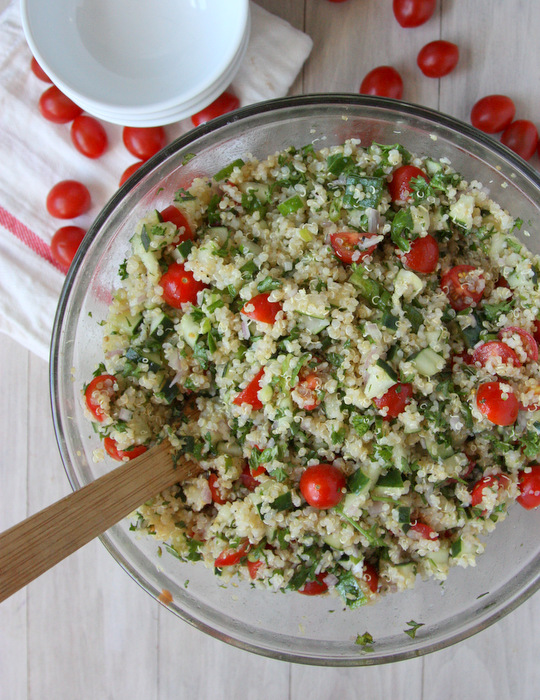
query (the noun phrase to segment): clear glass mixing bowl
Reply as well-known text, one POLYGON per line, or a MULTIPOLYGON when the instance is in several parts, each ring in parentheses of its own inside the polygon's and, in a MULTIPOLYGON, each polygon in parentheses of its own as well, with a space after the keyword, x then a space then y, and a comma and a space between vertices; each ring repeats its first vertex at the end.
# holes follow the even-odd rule
MULTIPOLYGON (((401 142, 411 152, 447 158, 468 180, 477 179, 489 188, 494 199, 523 219, 532 235, 525 244, 540 253, 540 240, 534 235, 540 226, 540 179, 534 170, 495 140, 456 120, 424 108, 381 98, 333 94, 295 97, 261 103, 217 119, 183 136, 146 163, 109 201, 86 236, 67 277, 56 316, 51 353, 51 387, 53 415, 60 452, 72 487, 76 490, 115 465, 92 463, 92 452, 100 442, 80 409, 80 391, 100 360, 102 334, 98 322, 105 317, 119 264, 125 259, 134 226, 147 210, 163 208, 171 202, 174 192, 198 174, 212 174, 248 152, 260 158, 291 145, 301 147, 312 142, 316 148, 336 144, 349 137, 359 137, 364 144, 401 142)), ((143 588, 157 598, 164 588, 173 594, 169 609, 201 630, 241 648, 283 660, 321 665, 352 666, 396 661, 443 648, 487 627, 533 594, 540 586, 540 540, 534 534, 540 515, 514 505, 508 518, 498 526, 474 569, 453 568, 445 584, 418 581, 415 590, 388 596, 375 605, 346 611, 338 598, 262 592, 241 584, 222 588, 214 575, 200 564, 182 563, 168 554, 158 558, 156 545, 150 538, 138 539, 128 530, 129 520, 110 529, 101 539, 112 555, 143 588), (369 650, 355 643, 356 637, 368 630, 375 641, 369 650), (413 639, 403 632, 411 619, 423 624, 413 639)))

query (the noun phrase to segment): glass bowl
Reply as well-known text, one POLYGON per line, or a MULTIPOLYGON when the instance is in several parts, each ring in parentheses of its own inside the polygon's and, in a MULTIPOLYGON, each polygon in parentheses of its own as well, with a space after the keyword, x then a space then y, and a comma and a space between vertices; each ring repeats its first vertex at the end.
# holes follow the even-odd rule
MULTIPOLYGON (((493 198, 527 223, 530 232, 540 229, 540 177, 523 161, 493 139, 452 118, 418 106, 381 98, 333 94, 293 97, 256 104, 217 119, 182 136, 141 167, 105 206, 82 243, 66 280, 55 321, 51 354, 51 386, 53 417, 60 451, 72 488, 77 489, 112 467, 109 463, 93 464, 92 452, 100 442, 81 410, 80 391, 100 360, 101 332, 98 322, 105 317, 119 265, 125 259, 134 226, 147 211, 169 205, 175 191, 199 174, 211 175, 248 152, 260 158, 291 145, 301 147, 312 142, 315 148, 337 144, 349 137, 359 137, 363 144, 399 142, 415 154, 449 158, 453 165, 467 180, 477 179, 489 188, 493 198)), ((115 526, 101 538, 105 546, 124 569, 156 599, 164 589, 173 594, 169 609, 186 621, 217 638, 244 649, 287 661, 334 666, 368 665, 400 660, 437 650, 464 639, 490 625, 534 593, 540 585, 540 541, 532 535, 540 514, 516 506, 488 539, 488 546, 474 568, 452 568, 445 584, 418 581, 415 590, 386 596, 376 604, 346 611, 338 598, 301 596, 252 590, 248 583, 221 587, 217 578, 202 565, 181 562, 169 555, 158 557, 156 543, 129 533, 129 519, 115 526), (367 630, 375 641, 368 647, 354 643, 367 630), (413 638, 404 632, 411 620, 422 624, 413 638)), ((540 253, 540 241, 531 236, 526 245, 540 253)))

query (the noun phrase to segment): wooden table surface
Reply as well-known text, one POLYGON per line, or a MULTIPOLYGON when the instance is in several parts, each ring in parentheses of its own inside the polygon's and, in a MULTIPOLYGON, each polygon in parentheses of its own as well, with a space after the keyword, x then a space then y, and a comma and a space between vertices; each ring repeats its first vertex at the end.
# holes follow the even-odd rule
MULTIPOLYGON (((290 664, 259 657, 214 640, 176 618, 138 587, 111 558, 99 541, 95 541, 0 605, 0 700, 166 700, 174 698, 228 699, 316 700, 366 698, 441 700, 478 698, 532 700, 540 697, 540 668, 537 645, 540 641, 540 596, 535 596, 495 625, 456 646, 421 658, 383 666, 349 669, 320 668, 290 664)), ((438 0, 436 13, 427 24, 415 29, 402 29, 393 17, 391 0, 347 0, 339 4, 324 0, 256 0, 263 6, 309 34, 315 42, 312 53, 290 93, 331 92, 357 92, 363 76, 376 65, 391 64, 403 74, 406 100, 435 108, 467 121, 472 104, 485 94, 504 93, 514 98, 519 117, 534 120, 540 112, 540 54, 536 45, 540 29, 540 3, 536 0, 438 0), (441 37, 459 44, 462 59, 454 73, 440 80, 426 79, 416 66, 416 55, 424 43, 441 37)), ((55 442, 49 408, 48 366, 6 337, 0 335, 0 362, 4 392, 0 398, 0 426, 4 456, 0 461, 0 530, 4 529, 67 494, 69 489, 55 442)))

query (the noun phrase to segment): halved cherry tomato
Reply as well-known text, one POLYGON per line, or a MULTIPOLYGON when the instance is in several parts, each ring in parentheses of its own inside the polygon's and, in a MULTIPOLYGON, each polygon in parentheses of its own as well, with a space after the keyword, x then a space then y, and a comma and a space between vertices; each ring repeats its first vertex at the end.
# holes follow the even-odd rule
POLYGON ((495 363, 506 365, 510 364, 516 367, 520 367, 521 363, 515 351, 503 342, 494 340, 486 342, 478 346, 474 351, 472 355, 472 363, 479 363, 484 367, 489 363, 497 362, 495 363))
POLYGON ((52 256, 60 265, 66 269, 70 266, 80 244, 85 236, 86 232, 83 228, 75 226, 66 226, 57 230, 53 236, 50 244, 52 256))
POLYGON ((502 389, 501 382, 495 381, 481 384, 478 388, 476 395, 476 404, 481 413, 491 422, 497 425, 506 426, 513 424, 516 420, 519 412, 519 402, 513 390, 509 388, 502 389))
POLYGON ((319 375, 315 372, 311 372, 306 374, 301 375, 300 380, 293 392, 302 400, 301 408, 308 411, 314 410, 320 403, 320 399, 317 393, 321 385, 321 381, 319 375))
POLYGON ((84 111, 56 87, 52 84, 41 96, 39 100, 39 108, 43 117, 49 121, 56 123, 69 123, 84 111))
POLYGON ((99 158, 106 151, 108 144, 108 138, 104 127, 98 120, 90 116, 84 115, 79 115, 73 120, 70 131, 72 141, 76 149, 85 156, 91 159, 99 158))
POLYGON ((328 587, 324 580, 327 574, 323 572, 317 574, 314 580, 305 583, 298 591, 301 594, 310 596, 323 594, 327 592, 328 587))
POLYGON ((100 399, 105 395, 105 398, 109 400, 113 398, 115 394, 115 390, 116 378, 112 375, 108 374, 104 374, 93 378, 86 387, 85 394, 85 402, 88 409, 93 416, 98 422, 102 422, 105 418, 107 414, 102 407, 100 399))
POLYGON ((239 563, 248 553, 251 548, 251 546, 248 539, 245 539, 236 549, 230 548, 225 548, 216 559, 214 565, 217 569, 226 566, 231 566, 239 563))
POLYGON ((79 182, 74 180, 63 180, 52 187, 46 199, 46 207, 49 214, 55 218, 66 219, 76 218, 89 210, 91 205, 91 198, 90 193, 86 186, 79 182))
POLYGON ((388 189, 392 199, 394 202, 399 201, 404 202, 408 200, 412 192, 411 180, 421 177, 428 183, 430 181, 428 176, 419 168, 413 165, 404 165, 397 168, 392 175, 392 178, 388 184, 388 189))
POLYGON ((182 263, 173 263, 169 267, 166 273, 162 276, 159 284, 163 290, 163 297, 166 303, 175 308, 181 308, 181 304, 189 302, 196 306, 197 300, 197 294, 208 286, 204 283, 196 280, 192 271, 186 269, 182 263))
POLYGON ((247 403, 257 410, 262 408, 263 404, 258 397, 258 393, 261 387, 260 383, 264 375, 264 368, 261 368, 259 371, 247 386, 232 400, 235 405, 240 405, 247 403))
POLYGON ((533 333, 533 336, 537 343, 540 343, 540 320, 535 320, 534 323, 534 327, 535 329, 533 333))
POLYGON ((398 382, 389 389, 383 396, 374 399, 374 403, 379 410, 386 408, 388 409, 386 413, 383 417, 387 421, 399 415, 410 401, 413 391, 412 383, 402 383, 398 382))
POLYGON ((119 187, 123 185, 129 178, 135 172, 143 165, 144 161, 141 160, 134 163, 126 168, 120 179, 119 183, 119 187))
POLYGON ((301 477, 299 485, 301 492, 308 504, 316 508, 324 509, 336 506, 343 498, 346 485, 346 479, 342 471, 333 465, 329 464, 321 463, 306 468, 301 477))
POLYGON ((117 461, 122 461, 131 460, 139 456, 147 451, 147 448, 143 445, 134 446, 134 447, 127 450, 119 450, 116 441, 110 437, 104 437, 104 449, 110 457, 117 461))
POLYGON ((243 484, 249 491, 253 492, 260 484, 260 481, 256 478, 267 472, 263 465, 259 465, 255 470, 251 470, 250 465, 246 462, 241 473, 240 478, 243 484))
POLYGON ((166 145, 167 141, 166 133, 163 127, 159 126, 153 127, 124 127, 122 135, 124 145, 130 153, 141 160, 145 161, 154 155, 166 145))
POLYGON ((215 473, 211 473, 208 478, 208 484, 211 494, 213 502, 222 505, 228 501, 222 496, 222 495, 218 485, 216 482, 218 481, 218 477, 215 473))
POLYGON ((438 539, 439 535, 435 530, 428 525, 424 523, 419 521, 414 521, 411 525, 407 532, 407 536, 415 540, 426 539, 432 541, 438 539))
POLYGON ((428 274, 432 272, 436 269, 439 258, 439 247, 437 242, 432 235, 428 234, 426 236, 417 238, 412 241, 408 252, 400 254, 400 258, 406 267, 413 271, 428 274))
POLYGON ((275 302, 269 301, 270 292, 265 292, 257 295, 249 300, 241 309, 241 313, 250 318, 263 323, 272 324, 275 322, 277 314, 282 310, 282 306, 281 302, 275 302))
POLYGON ((523 349, 527 356, 528 360, 535 362, 539 357, 539 350, 537 341, 533 335, 524 329, 517 327, 507 327, 500 330, 498 334, 499 339, 503 340, 514 335, 519 335, 523 349))
POLYGON ((513 122, 506 128, 501 136, 501 142, 525 160, 529 160, 536 150, 538 143, 538 132, 536 126, 531 121, 521 119, 513 122))
POLYGON ((425 45, 420 51, 417 57, 417 64, 424 75, 431 78, 439 78, 448 75, 456 66, 459 60, 459 49, 457 45, 451 42, 443 40, 435 40, 425 45))
POLYGON ((463 310, 479 302, 483 295, 485 287, 484 279, 482 273, 479 273, 477 268, 471 265, 459 265, 450 269, 442 276, 440 285, 442 290, 446 294, 453 309, 457 311, 463 310))
POLYGON ((482 477, 473 487, 471 493, 471 506, 475 507, 482 503, 484 496, 484 490, 487 489, 491 490, 503 488, 508 484, 509 480, 504 474, 498 474, 482 477))
POLYGON ((436 4, 436 0, 393 0, 393 8, 394 14, 399 24, 403 27, 407 28, 420 26, 429 20, 435 11, 436 4))
POLYGON ((225 90, 216 100, 206 107, 192 116, 191 120, 194 126, 199 126, 219 116, 221 116, 234 110, 240 106, 240 100, 232 93, 225 90))
POLYGON ((186 240, 193 240, 195 237, 187 218, 176 206, 170 205, 159 213, 163 222, 171 222, 179 229, 184 228, 183 232, 180 236, 179 243, 180 243, 186 240))
POLYGON ((508 97, 504 95, 495 94, 486 96, 477 101, 472 108, 470 117, 472 125, 483 132, 491 134, 500 132, 507 128, 514 118, 516 109, 513 101, 508 97))
POLYGON ((330 242, 335 254, 343 263, 348 264, 359 262, 373 253, 377 245, 369 245, 369 239, 375 237, 376 234, 365 233, 361 232, 337 232, 330 234, 330 242))
POLYGON ((378 589, 379 583, 379 575, 377 571, 373 565, 368 562, 364 562, 363 571, 363 577, 372 593, 376 593, 378 589))
POLYGON ((401 99, 403 95, 403 81, 401 76, 397 70, 391 66, 383 65, 373 69, 365 75, 360 86, 359 93, 363 94, 387 97, 395 99, 401 99))
POLYGON ((518 503, 528 510, 538 507, 540 504, 540 465, 536 464, 527 466, 527 470, 523 470, 519 472, 519 482, 520 494, 516 499, 518 503))
POLYGON ((250 561, 248 560, 246 564, 248 569, 249 575, 252 580, 256 580, 258 572, 260 568, 264 563, 262 559, 254 561, 250 561))
POLYGON ((32 71, 36 77, 44 82, 52 83, 52 81, 41 67, 35 58, 36 57, 32 57, 30 66, 32 71))

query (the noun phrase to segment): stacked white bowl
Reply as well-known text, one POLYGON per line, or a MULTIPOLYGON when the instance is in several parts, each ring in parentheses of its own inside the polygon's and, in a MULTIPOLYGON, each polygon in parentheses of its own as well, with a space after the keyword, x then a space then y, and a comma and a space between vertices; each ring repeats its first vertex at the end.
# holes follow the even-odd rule
POLYGON ((213 102, 231 83, 244 57, 250 34, 249 0, 77 0, 21 0, 22 24, 29 47, 38 62, 56 86, 85 111, 108 122, 129 126, 155 126, 168 124, 193 115, 213 102))

